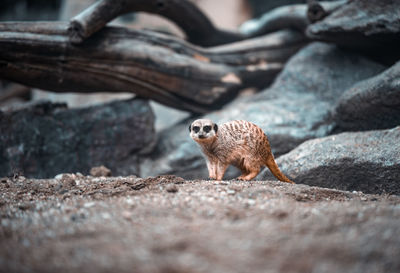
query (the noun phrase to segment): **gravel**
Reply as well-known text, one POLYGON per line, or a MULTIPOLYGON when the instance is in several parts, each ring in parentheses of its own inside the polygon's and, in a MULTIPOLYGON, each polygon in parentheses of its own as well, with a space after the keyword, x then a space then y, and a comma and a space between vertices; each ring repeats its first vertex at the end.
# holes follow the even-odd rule
POLYGON ((222 181, 188 180, 169 175, 143 179, 135 176, 121 177, 95 177, 78 174, 64 174, 55 179, 38 180, 18 177, 0 179, 0 272, 249 272, 398 272, 400 268, 400 197, 395 195, 371 195, 356 191, 350 192, 303 185, 292 185, 275 181, 222 181))

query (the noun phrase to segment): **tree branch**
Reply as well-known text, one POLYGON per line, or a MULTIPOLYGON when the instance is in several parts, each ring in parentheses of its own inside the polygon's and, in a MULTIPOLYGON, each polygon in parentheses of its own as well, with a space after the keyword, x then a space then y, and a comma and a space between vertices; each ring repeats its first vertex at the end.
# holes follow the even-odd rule
POLYGON ((68 31, 71 42, 76 43, 80 43, 105 26, 106 24, 120 15, 132 12, 147 12, 161 15, 175 23, 183 30, 187 37, 187 40, 194 44, 202 46, 212 46, 224 43, 228 43, 241 40, 246 38, 240 34, 217 29, 212 23, 192 2, 185 0, 101 0, 71 19, 68 31))
POLYGON ((124 28, 106 27, 78 46, 70 44, 66 24, 58 22, 34 23, 12 22, 14 23, 0 23, 0 77, 43 89, 59 92, 132 92, 142 97, 154 100, 169 106, 192 112, 202 113, 219 108, 235 97, 240 89, 249 86, 264 86, 270 83, 281 69, 286 60, 308 41, 304 36, 294 31, 284 31, 224 46, 207 49, 196 47, 178 38, 154 32, 129 30, 124 28))
POLYGON ((309 0, 308 2, 307 13, 307 17, 310 23, 314 23, 323 19, 330 14, 343 5, 347 2, 347 0, 343 0, 328 2, 319 2, 316 0, 309 0))
POLYGON ((321 2, 317 3, 313 2, 308 5, 304 4, 289 5, 276 8, 266 13, 259 18, 250 20, 244 23, 240 28, 241 33, 249 37, 254 37, 273 32, 279 30, 288 28, 297 30, 303 33, 311 21, 316 20, 322 16, 325 16, 333 11, 338 7, 347 1, 339 0, 341 1, 329 2, 321 2))

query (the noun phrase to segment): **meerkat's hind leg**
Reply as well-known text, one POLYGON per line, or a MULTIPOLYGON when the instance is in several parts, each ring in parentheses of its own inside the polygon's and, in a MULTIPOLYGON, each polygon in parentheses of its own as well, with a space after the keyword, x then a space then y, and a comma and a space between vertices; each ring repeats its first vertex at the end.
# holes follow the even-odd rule
POLYGON ((238 177, 235 179, 240 180, 245 180, 244 177, 246 177, 249 173, 246 169, 246 172, 243 172, 242 170, 242 174, 238 177))
POLYGON ((245 180, 247 181, 252 179, 256 176, 257 176, 260 171, 260 167, 258 166, 256 166, 256 162, 249 162, 248 160, 242 159, 241 165, 240 168, 242 172, 242 174, 236 179, 241 180, 245 180))
POLYGON ((242 165, 241 167, 240 165, 241 174, 238 178, 237 176, 237 180, 246 180, 243 178, 247 176, 248 174, 249 176, 250 171, 246 166, 242 165))
POLYGON ((241 172, 241 175, 235 179, 239 180, 244 180, 244 177, 248 175, 250 172, 250 171, 246 164, 244 156, 242 159, 241 157, 240 163, 235 167, 238 167, 241 172))
POLYGON ((256 167, 252 168, 251 168, 247 174, 245 175, 242 174, 242 175, 238 177, 238 180, 244 180, 248 181, 253 179, 254 178, 259 174, 260 170, 260 168, 254 168, 256 167))

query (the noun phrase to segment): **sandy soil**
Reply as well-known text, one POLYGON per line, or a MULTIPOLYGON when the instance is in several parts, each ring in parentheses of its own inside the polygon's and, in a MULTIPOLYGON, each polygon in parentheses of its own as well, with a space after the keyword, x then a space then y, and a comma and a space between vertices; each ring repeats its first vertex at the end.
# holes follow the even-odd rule
POLYGON ((32 180, 21 177, 0 179, 0 272, 249 272, 400 272, 400 197, 387 195, 368 195, 357 192, 348 192, 301 185, 292 185, 274 181, 186 181, 179 177, 167 176, 144 179, 133 177, 93 177, 73 174, 47 180, 32 180))

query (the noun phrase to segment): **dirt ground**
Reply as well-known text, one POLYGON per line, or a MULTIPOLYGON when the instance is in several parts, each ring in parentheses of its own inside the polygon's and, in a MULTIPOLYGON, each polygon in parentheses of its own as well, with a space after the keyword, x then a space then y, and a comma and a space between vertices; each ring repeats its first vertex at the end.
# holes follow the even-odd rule
POLYGON ((273 181, 187 181, 179 177, 167 176, 143 179, 135 177, 95 177, 70 174, 55 179, 43 180, 26 179, 22 177, 0 179, 0 272, 240 272, 400 272, 400 197, 391 195, 367 195, 360 192, 348 192, 302 185, 294 185, 273 181))

